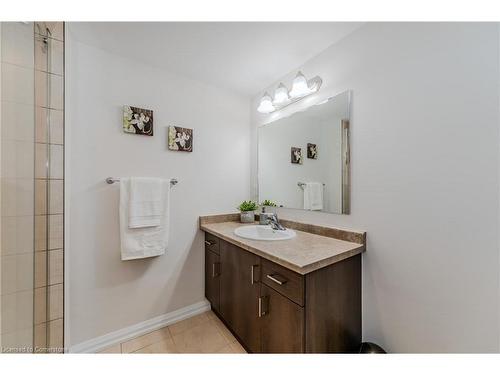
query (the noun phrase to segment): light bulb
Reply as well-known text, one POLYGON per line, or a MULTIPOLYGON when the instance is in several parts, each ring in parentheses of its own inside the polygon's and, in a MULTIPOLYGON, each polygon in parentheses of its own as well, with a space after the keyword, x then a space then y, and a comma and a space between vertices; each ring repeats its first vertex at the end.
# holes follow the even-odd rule
POLYGON ((288 89, 284 86, 283 82, 282 84, 281 82, 275 91, 274 97, 273 104, 277 105, 281 105, 286 104, 290 100, 288 92, 288 89))
POLYGON ((304 75, 299 71, 293 81, 292 88, 290 92, 290 96, 293 98, 300 98, 307 95, 311 93, 311 91, 309 87, 308 88, 308 83, 304 75))
POLYGON ((266 92, 261 99, 260 103, 257 109, 258 112, 263 113, 269 113, 274 112, 275 108, 273 105, 272 100, 269 94, 266 92))

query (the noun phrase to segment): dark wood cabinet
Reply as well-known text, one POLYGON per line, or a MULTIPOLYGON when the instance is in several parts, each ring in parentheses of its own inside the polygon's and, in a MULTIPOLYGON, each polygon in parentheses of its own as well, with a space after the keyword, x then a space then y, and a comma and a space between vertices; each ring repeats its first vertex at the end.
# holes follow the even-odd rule
POLYGON ((220 256, 210 250, 206 249, 205 252, 205 295, 214 310, 219 310, 220 298, 220 256))
POLYGON ((261 285, 261 303, 262 307, 261 320, 261 349, 263 353, 299 353, 304 352, 304 308, 298 305, 266 285, 261 285))
POLYGON ((247 350, 256 353, 351 353, 357 351, 361 342, 361 254, 354 256, 304 275, 299 274, 291 270, 254 254, 207 233, 205 265, 206 296, 214 310, 247 350))
POLYGON ((229 326, 250 351, 255 352, 260 352, 260 334, 259 329, 260 325, 258 313, 258 301, 260 290, 260 285, 258 277, 260 260, 258 256, 237 247, 225 241, 221 241, 220 247, 221 275, 220 303, 219 312, 229 326))
POLYGON ((306 352, 311 353, 358 352, 361 340, 361 255, 357 255, 306 275, 306 348, 306 352))
POLYGON ((304 276, 299 274, 284 267, 262 258, 262 283, 272 288, 284 296, 301 306, 304 306, 304 276))
POLYGON ((205 233, 205 249, 213 252, 217 254, 219 254, 220 244, 220 239, 217 237, 209 233, 205 233))

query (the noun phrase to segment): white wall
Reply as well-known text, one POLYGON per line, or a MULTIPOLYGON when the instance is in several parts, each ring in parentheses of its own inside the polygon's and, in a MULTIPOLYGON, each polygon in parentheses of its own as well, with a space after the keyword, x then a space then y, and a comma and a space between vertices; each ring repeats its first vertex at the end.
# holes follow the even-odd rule
MULTIPOLYGON (((322 224, 367 230, 367 251, 363 257, 363 339, 379 343, 390 352, 497 352, 499 348, 499 306, 498 205, 499 44, 497 24, 452 23, 446 24, 387 24, 368 24, 300 67, 306 76, 321 75, 325 85, 316 96, 299 105, 289 108, 289 112, 347 89, 354 90, 351 122, 352 168, 352 214, 343 216, 294 210, 279 210, 281 217, 322 224)), ((261 93, 255 97, 252 109, 254 114, 252 157, 253 192, 256 186, 256 127, 282 115, 261 116, 255 112, 261 93)), ((295 71, 282 78, 289 85, 295 71)))
MULTIPOLYGON (((80 43, 70 35, 68 39, 67 84, 68 114, 67 125, 70 129, 67 158, 69 235, 67 250, 69 276, 67 314, 70 341, 65 344, 70 346, 189 305, 204 300, 204 265, 203 237, 197 226, 198 215, 234 211, 238 203, 250 196, 249 163, 249 100, 228 92, 152 68, 80 43), (118 221, 119 186, 104 184, 106 176, 149 176, 176 177, 181 182, 171 190, 171 217, 170 242, 166 254, 157 258, 121 262, 118 221), (124 103, 154 110, 154 137, 124 134, 122 130, 122 107, 124 103), (167 150, 167 128, 170 124, 194 129, 194 153, 171 152, 167 150)), ((147 46, 130 46, 140 53, 147 53, 147 46)))

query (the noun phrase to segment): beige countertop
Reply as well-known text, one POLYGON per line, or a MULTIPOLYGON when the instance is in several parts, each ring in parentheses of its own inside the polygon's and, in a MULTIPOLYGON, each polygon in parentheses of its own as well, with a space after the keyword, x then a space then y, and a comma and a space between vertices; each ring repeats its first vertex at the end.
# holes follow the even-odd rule
MULTIPOLYGON (((306 274, 332 264, 361 253, 365 251, 365 243, 356 243, 294 229, 297 235, 293 239, 278 241, 264 241, 245 239, 234 234, 234 230, 238 227, 252 224, 243 224, 236 221, 210 222, 210 217, 202 217, 200 220, 200 229, 210 233, 259 256, 279 264, 287 268, 300 274, 306 274)), ((361 234, 365 238, 365 232, 355 232, 361 234)))

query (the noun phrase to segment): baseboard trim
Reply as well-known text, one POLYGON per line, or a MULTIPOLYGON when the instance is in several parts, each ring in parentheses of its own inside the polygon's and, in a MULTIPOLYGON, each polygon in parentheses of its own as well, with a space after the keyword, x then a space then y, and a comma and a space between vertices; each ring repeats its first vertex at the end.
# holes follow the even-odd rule
POLYGON ((206 311, 210 310, 210 306, 209 302, 205 300, 185 307, 169 313, 132 325, 78 344, 74 345, 69 348, 69 353, 97 353, 107 347, 150 332, 188 318, 206 311))

